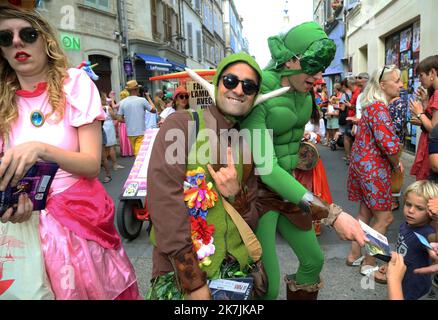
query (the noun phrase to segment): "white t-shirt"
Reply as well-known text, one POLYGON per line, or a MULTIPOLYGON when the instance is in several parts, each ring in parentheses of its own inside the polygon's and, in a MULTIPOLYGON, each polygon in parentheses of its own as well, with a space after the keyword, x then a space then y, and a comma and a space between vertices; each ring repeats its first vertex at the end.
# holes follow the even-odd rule
POLYGON ((326 130, 325 129, 324 120, 322 117, 319 121, 319 125, 317 125, 313 124, 310 120, 305 126, 305 132, 309 132, 310 133, 310 137, 309 141, 314 142, 312 143, 317 143, 317 135, 321 136, 319 137, 321 138, 325 137, 326 130))
POLYGON ((166 107, 160 114, 160 116, 163 120, 165 119, 171 114, 175 112, 175 109, 174 108, 169 106, 170 107, 166 107))
POLYGON ((356 118, 360 119, 361 117, 361 108, 362 110, 361 100, 363 96, 363 93, 360 93, 357 99, 356 104, 356 118))

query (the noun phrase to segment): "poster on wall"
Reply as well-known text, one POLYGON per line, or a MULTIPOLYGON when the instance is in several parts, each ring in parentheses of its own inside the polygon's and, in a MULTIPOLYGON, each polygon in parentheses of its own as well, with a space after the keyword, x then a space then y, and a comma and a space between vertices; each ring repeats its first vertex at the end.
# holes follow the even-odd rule
POLYGON ((400 64, 401 68, 408 68, 410 66, 411 58, 411 51, 405 51, 407 52, 402 52, 400 58, 400 64))
POLYGON ((408 90, 408 84, 409 80, 408 73, 408 69, 405 69, 401 70, 401 80, 403 84, 404 89, 408 90))
POLYGON ((417 77, 417 70, 419 63, 419 59, 417 56, 416 58, 414 53, 413 66, 413 76, 414 78, 417 77))
POLYGON ((412 48, 413 52, 419 52, 420 50, 420 21, 418 21, 414 23, 413 28, 413 41, 412 48))
POLYGON ((400 52, 402 52, 411 49, 412 37, 412 32, 411 28, 405 30, 400 33, 400 52))
POLYGON ((400 38, 398 34, 394 36, 387 39, 386 44, 386 59, 385 64, 388 65, 396 65, 398 68, 399 66, 400 44, 400 38))

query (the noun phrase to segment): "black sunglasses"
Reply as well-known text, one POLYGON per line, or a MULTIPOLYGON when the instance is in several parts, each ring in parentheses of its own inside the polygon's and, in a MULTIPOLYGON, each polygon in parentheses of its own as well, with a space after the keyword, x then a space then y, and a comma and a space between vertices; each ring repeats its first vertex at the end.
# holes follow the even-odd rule
POLYGON ((379 84, 382 80, 382 78, 384 74, 385 69, 391 69, 385 65, 383 68, 379 78, 379 84))
POLYGON ((189 95, 187 94, 183 95, 183 94, 176 96, 181 99, 189 99, 189 95))
POLYGON ((222 77, 224 87, 228 89, 233 89, 237 87, 239 83, 242 83, 242 89, 245 95, 253 95, 258 92, 259 89, 259 85, 255 83, 255 81, 247 79, 244 80, 240 80, 236 75, 232 74, 228 74, 222 77))
MULTIPOLYGON (((32 27, 24 27, 18 33, 21 40, 26 43, 31 44, 37 41, 38 37, 38 30, 32 27)), ((1 30, 0 33, 0 46, 3 47, 8 47, 12 45, 13 41, 14 33, 10 30, 1 30)))

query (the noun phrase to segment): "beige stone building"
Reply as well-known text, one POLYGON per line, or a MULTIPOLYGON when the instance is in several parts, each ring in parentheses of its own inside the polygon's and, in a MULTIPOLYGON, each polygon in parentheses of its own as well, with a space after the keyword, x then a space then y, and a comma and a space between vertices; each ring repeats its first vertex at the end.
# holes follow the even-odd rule
MULTIPOLYGON (((427 57, 438 53, 438 43, 436 39, 436 14, 438 10, 438 1, 434 0, 372 0, 352 1, 344 1, 353 4, 353 8, 347 12, 346 19, 345 56, 348 63, 348 69, 354 74, 365 71, 371 74, 377 69, 389 64, 396 64, 402 72, 402 80, 409 95, 419 84, 416 69, 420 61, 427 57)), ((418 141, 418 128, 409 126, 410 142, 405 147, 413 152, 418 141)))
MULTIPOLYGON (((347 15, 346 54, 351 60, 352 73, 363 71, 371 72, 387 63, 396 62, 397 58, 401 61, 402 66, 407 62, 408 58, 403 56, 403 52, 410 52, 410 60, 421 59, 438 52, 438 43, 436 39, 435 23, 438 10, 438 1, 430 0, 363 0, 347 15), (393 53, 397 46, 401 55, 397 57, 397 53, 393 53), (397 37, 400 43, 396 46, 397 37)), ((416 60, 409 64, 416 64, 416 60)))
POLYGON ((53 27, 57 29, 61 43, 69 59, 70 66, 75 67, 79 65, 83 60, 90 60, 93 64, 98 63, 94 70, 100 77, 96 84, 100 90, 107 92, 114 90, 118 92, 121 85, 124 81, 120 62, 121 57, 120 34, 117 11, 117 0, 102 1, 92 0, 83 0, 79 1, 71 0, 60 0, 58 1, 42 1, 41 5, 38 9, 51 23, 53 27))

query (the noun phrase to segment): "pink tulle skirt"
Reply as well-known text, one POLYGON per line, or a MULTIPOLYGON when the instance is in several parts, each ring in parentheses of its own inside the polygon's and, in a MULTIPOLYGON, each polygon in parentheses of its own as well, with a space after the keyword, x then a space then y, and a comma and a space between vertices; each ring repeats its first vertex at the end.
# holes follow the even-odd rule
POLYGON ((134 269, 122 246, 117 249, 107 249, 93 241, 89 241, 79 237, 62 225, 50 214, 43 210, 40 217, 40 231, 42 251, 44 255, 46 269, 56 300, 89 300, 140 299, 134 269))
POLYGON ((123 122, 119 122, 119 134, 120 150, 121 156, 125 157, 126 156, 133 156, 134 152, 130 142, 128 138, 126 128, 126 124, 123 122))

